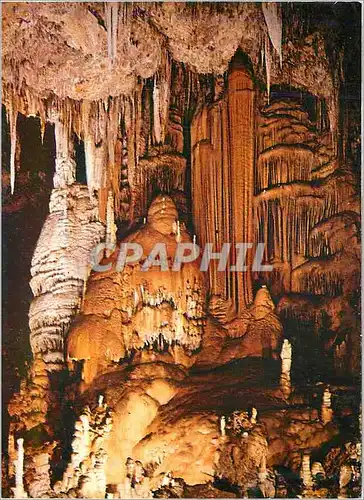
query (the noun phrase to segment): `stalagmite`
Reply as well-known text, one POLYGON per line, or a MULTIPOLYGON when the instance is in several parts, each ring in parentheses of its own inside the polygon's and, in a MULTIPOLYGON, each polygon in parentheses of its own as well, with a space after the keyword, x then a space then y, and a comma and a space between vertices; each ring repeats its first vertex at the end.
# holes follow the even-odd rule
POLYGON ((105 227, 99 222, 97 200, 94 198, 90 199, 87 187, 74 184, 65 188, 53 190, 50 202, 50 214, 46 220, 41 233, 33 256, 31 272, 32 276, 30 283, 34 296, 29 313, 30 338, 33 354, 41 353, 44 360, 47 364, 49 370, 58 370, 62 368, 64 361, 64 339, 67 334, 70 323, 80 304, 85 282, 90 271, 90 252, 104 237, 105 227))
POLYGON ((331 407, 331 393, 328 387, 326 387, 323 393, 322 403, 321 408, 321 417, 324 424, 326 424, 332 420, 333 415, 333 411, 331 407))
POLYGON ((331 408, 331 396, 332 396, 330 391, 328 387, 326 387, 324 391, 323 396, 322 407, 329 408, 331 408))
POLYGON ((12 477, 14 473, 14 466, 16 458, 16 454, 15 443, 14 434, 10 429, 8 437, 8 455, 9 459, 8 468, 8 473, 9 477, 12 477))
POLYGON ((284 339, 282 347, 280 356, 282 361, 281 368, 281 375, 280 382, 282 390, 286 398, 288 398, 291 392, 291 379, 290 375, 292 360, 292 348, 291 344, 288 339, 284 339))
POLYGON ((339 481, 339 486, 340 492, 342 495, 343 491, 342 490, 348 485, 352 478, 352 470, 351 466, 347 464, 343 464, 340 468, 339 481))
POLYGON ((223 415, 220 419, 220 432, 222 437, 225 437, 226 435, 226 417, 224 416, 223 415))
POLYGON ((258 413, 256 408, 254 406, 252 409, 252 412, 251 416, 250 421, 252 424, 256 424, 257 420, 257 415, 258 413))
POLYGON ((15 462, 15 488, 13 488, 14 496, 16 498, 27 498, 28 496, 24 489, 23 475, 24 473, 24 448, 23 444, 24 440, 23 438, 17 438, 17 458, 15 462))
POLYGON ((305 452, 302 457, 302 461, 300 475, 304 485, 307 488, 311 488, 313 484, 312 479, 310 463, 310 453, 306 452, 305 452))
POLYGON ((92 409, 88 406, 84 408, 83 412, 75 424, 74 438, 71 444, 72 448, 71 460, 68 465, 64 474, 61 489, 64 492, 68 492, 76 487, 81 498, 105 498, 106 488, 106 477, 105 466, 108 458, 105 448, 105 442, 109 435, 112 428, 112 419, 110 411, 106 404, 103 404, 103 396, 100 394, 97 406, 92 409))
POLYGON ((281 372, 290 375, 291 366, 292 362, 292 348, 291 344, 288 339, 284 339, 281 352, 282 365, 281 372))
POLYGON ((47 498, 51 490, 50 473, 50 460, 51 454, 47 452, 35 454, 32 459, 32 464, 34 464, 35 476, 32 481, 30 481, 28 486, 29 496, 32 498, 47 498))

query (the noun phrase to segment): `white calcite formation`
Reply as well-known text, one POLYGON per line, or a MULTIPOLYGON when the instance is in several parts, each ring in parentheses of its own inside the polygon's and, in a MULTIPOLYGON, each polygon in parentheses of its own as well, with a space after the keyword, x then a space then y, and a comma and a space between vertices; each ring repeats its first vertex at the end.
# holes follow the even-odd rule
POLYGON ((105 450, 105 441, 108 437, 112 428, 112 419, 111 412, 106 404, 100 404, 100 398, 97 405, 93 410, 86 406, 76 423, 72 445, 72 451, 71 460, 67 467, 63 477, 63 481, 57 485, 55 489, 59 492, 68 493, 72 490, 78 493, 78 496, 84 498, 105 498, 106 488, 105 464, 107 459, 107 454, 105 450))
POLYGON ((59 119, 55 119, 54 123, 55 127, 56 156, 55 159, 55 172, 53 180, 54 186, 56 188, 65 188, 75 182, 76 178, 76 163, 74 157, 73 145, 71 139, 68 128, 59 119))
POLYGON ((17 498, 27 498, 27 494, 24 489, 23 475, 24 473, 24 449, 23 442, 24 442, 23 438, 17 438, 17 458, 14 463, 15 467, 15 488, 13 489, 14 497, 17 498))
POLYGON ((328 387, 326 387, 323 393, 321 409, 321 418, 324 424, 326 424, 332 420, 333 415, 333 411, 331 407, 331 393, 328 387))
POLYGON ((340 467, 339 482, 340 493, 344 493, 342 491, 348 484, 351 480, 353 474, 351 466, 347 464, 345 464, 340 467))
POLYGON ((291 375, 290 375, 292 360, 292 348, 291 344, 288 339, 284 339, 281 351, 281 361, 282 359, 280 384, 285 397, 289 397, 291 390, 291 375))
POLYGON ((47 498, 51 490, 50 473, 50 454, 46 452, 35 454, 32 458, 31 464, 35 473, 34 475, 34 479, 30 482, 28 487, 29 491, 29 496, 32 498, 47 498))
POLYGON ((304 453, 302 457, 301 469, 300 474, 302 480, 305 487, 308 488, 312 487, 313 483, 312 479, 310 463, 310 454, 308 453, 304 453))
POLYGON ((250 420, 250 421, 253 425, 254 424, 257 422, 257 418, 258 412, 256 408, 254 407, 253 406, 251 415, 250 420))
POLYGON ((104 225, 99 221, 97 200, 90 197, 87 187, 75 184, 64 188, 55 188, 52 193, 50 203, 50 213, 45 222, 33 256, 31 271, 32 278, 30 283, 34 296, 29 313, 30 338, 33 354, 41 353, 50 370, 61 367, 64 360, 64 340, 73 317, 79 307, 82 294, 90 269, 90 252, 103 237, 105 232, 104 225))
POLYGON ((220 429, 221 437, 225 437, 226 435, 226 417, 224 416, 223 415, 220 419, 220 429))

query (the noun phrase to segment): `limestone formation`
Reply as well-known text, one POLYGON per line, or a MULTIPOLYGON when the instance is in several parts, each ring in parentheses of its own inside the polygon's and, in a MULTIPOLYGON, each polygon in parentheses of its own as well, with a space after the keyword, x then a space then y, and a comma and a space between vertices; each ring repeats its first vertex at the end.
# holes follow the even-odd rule
POLYGON ((17 441, 17 458, 14 463, 15 467, 15 487, 13 491, 15 498, 27 498, 28 496, 24 489, 23 475, 24 473, 24 455, 23 438, 19 438, 17 441))
POLYGON ((284 339, 281 351, 281 357, 282 361, 281 368, 281 376, 280 381, 283 393, 285 394, 285 397, 289 397, 291 390, 291 376, 292 354, 292 348, 291 344, 288 339, 284 339))
POLYGON ((226 417, 224 416, 223 415, 220 419, 220 427, 221 437, 225 437, 226 435, 226 417))
POLYGON ((257 421, 257 417, 258 413, 256 408, 254 407, 253 406, 251 414, 250 421, 252 424, 256 424, 257 421))
POLYGON ((310 453, 305 452, 302 457, 301 472, 301 478, 305 487, 308 488, 312 487, 312 479, 310 461, 310 453))
MULTIPOLYGON (((253 130, 251 126, 254 106, 254 88, 251 74, 246 70, 239 54, 231 62, 228 79, 228 88, 226 97, 211 107, 203 109, 194 119, 192 126, 192 145, 193 167, 192 191, 195 202, 193 206, 194 223, 199 236, 200 244, 216 241, 215 252, 221 252, 223 242, 230 242, 235 249, 235 243, 249 243, 253 241, 253 207, 253 130), (219 122, 231 122, 231 134, 219 126, 219 122), (227 192, 228 178, 232 183, 234 193, 227 192), (207 203, 201 204, 196 201, 203 196, 207 203)), ((236 312, 240 312, 252 302, 253 296, 251 276, 252 266, 252 251, 247 251, 247 272, 223 273, 218 271, 217 264, 209 268, 209 280, 212 293, 221 296, 226 300, 231 300, 236 312)), ((237 264, 237 256, 234 249, 229 257, 229 266, 237 264)))
POLYGON ((86 406, 75 424, 75 430, 73 439, 71 444, 72 448, 71 460, 68 465, 64 474, 62 482, 59 486, 60 492, 67 493, 72 489, 77 489, 83 498, 105 498, 106 487, 105 464, 107 460, 107 454, 105 451, 105 441, 107 440, 112 428, 112 418, 110 410, 106 405, 101 406, 98 404, 93 410, 86 406))
POLYGON ((331 399, 332 395, 329 388, 327 386, 324 390, 322 398, 321 412, 321 416, 322 420, 325 424, 331 421, 333 417, 333 410, 331 406, 331 399))
POLYGON ((312 462, 311 470, 312 476, 314 480, 324 479, 326 474, 324 469, 321 463, 319 462, 314 462, 313 464, 312 462))
MULTIPOLYGON (((144 357, 154 359, 156 354, 163 357, 163 353, 173 357, 177 363, 184 363, 186 358, 184 351, 192 353, 200 347, 204 322, 204 301, 205 287, 203 274, 198 271, 198 264, 194 262, 183 264, 180 271, 164 270, 152 267, 148 272, 143 271, 141 262, 125 266, 124 270, 119 274, 116 269, 117 262, 114 261, 112 269, 102 275, 94 274, 89 285, 90 294, 86 293, 81 312, 81 316, 70 332, 67 349, 69 359, 84 360, 83 371, 83 380, 88 384, 99 373, 105 370, 113 361, 118 362, 137 352, 144 357), (97 302, 97 309, 93 306, 97 302)), ((168 262, 173 262, 176 247, 173 226, 178 214, 175 205, 170 197, 160 195, 152 203, 149 209, 147 223, 126 238, 125 242, 136 243, 142 246, 144 254, 141 261, 148 255, 156 243, 166 243, 168 262)), ((181 240, 190 243, 190 238, 186 230, 180 227, 181 240)))
POLYGON ((31 305, 29 313, 29 324, 31 332, 31 346, 34 354, 41 354, 49 370, 60 369, 64 361, 64 342, 71 322, 75 314, 79 309, 85 282, 88 276, 90 268, 90 254, 95 245, 99 243, 104 234, 104 226, 99 222, 97 201, 89 197, 89 193, 86 187, 75 184, 65 188, 55 188, 52 193, 50 203, 50 214, 45 222, 34 253, 31 270, 32 278, 30 284, 35 297, 31 305))

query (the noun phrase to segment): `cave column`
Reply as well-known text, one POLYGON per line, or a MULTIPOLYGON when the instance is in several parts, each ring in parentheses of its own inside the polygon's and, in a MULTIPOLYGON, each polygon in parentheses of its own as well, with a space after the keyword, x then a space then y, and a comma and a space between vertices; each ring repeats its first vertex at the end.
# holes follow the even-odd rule
MULTIPOLYGON (((233 233, 231 243, 253 243, 253 203, 254 181, 254 89, 252 77, 237 54, 232 60, 228 78, 228 111, 230 150, 231 173, 232 205, 231 218, 233 222, 233 233)), ((246 260, 247 272, 235 272, 235 299, 237 310, 240 311, 253 300, 252 277, 252 269, 253 253, 248 250, 246 260)))
POLYGON ((76 178, 76 163, 74 157, 74 151, 68 127, 57 118, 54 120, 55 128, 56 154, 55 163, 55 172, 53 180, 54 184, 54 188, 65 188, 75 182, 76 178))

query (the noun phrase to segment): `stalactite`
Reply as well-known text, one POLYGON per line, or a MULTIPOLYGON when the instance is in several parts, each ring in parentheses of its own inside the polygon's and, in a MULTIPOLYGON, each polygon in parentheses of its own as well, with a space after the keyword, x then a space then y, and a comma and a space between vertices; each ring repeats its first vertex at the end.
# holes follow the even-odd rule
POLYGON ((308 270, 302 271, 298 269, 295 272, 295 282, 293 288, 293 292, 299 293, 317 295, 324 295, 334 297, 342 294, 344 282, 342 277, 339 273, 332 271, 311 272, 308 270))
POLYGON ((105 2, 105 22, 107 33, 107 42, 108 56, 111 62, 114 62, 117 54, 118 29, 119 15, 119 2, 105 2))
POLYGON ((160 90, 157 85, 155 80, 154 78, 153 93, 153 124, 155 143, 157 144, 161 143, 162 137, 161 131, 160 100, 160 90))
POLYGON ((56 156, 55 163, 54 186, 56 188, 63 188, 74 183, 76 175, 76 165, 73 152, 73 146, 71 143, 70 130, 58 119, 54 119, 55 127, 56 156))
MULTIPOLYGON (((228 93, 231 155, 231 182, 235 187, 233 195, 233 209, 234 231, 233 241, 240 242, 251 242, 253 238, 252 223, 253 198, 252 194, 254 182, 253 172, 254 158, 254 141, 253 137, 254 131, 254 89, 251 76, 240 67, 232 70, 230 77, 228 93), (244 214, 240 208, 244 206, 244 214), (241 171, 241 164, 245 165, 241 171)), ((249 257, 246 264, 248 271, 236 276, 237 282, 238 309, 250 303, 252 299, 251 266, 252 254, 248 252, 249 257), (242 279, 242 286, 238 281, 242 279)))
MULTIPOLYGON (((80 133, 84 140, 87 184, 91 195, 96 190, 112 185, 112 180, 114 175, 118 176, 119 165, 115 165, 115 150, 119 132, 120 121, 122 112, 122 104, 119 98, 115 97, 105 101, 92 102, 84 100, 81 105, 80 133)), ((103 207, 101 212, 104 212, 106 207, 103 207)))
POLYGON ((154 143, 156 144, 165 143, 169 114, 171 80, 171 65, 169 56, 167 51, 164 51, 159 71, 157 73, 154 77, 153 84, 153 127, 154 143))
POLYGON ((273 2, 262 2, 262 8, 265 20, 268 30, 269 37, 279 57, 281 68, 282 66, 282 20, 281 9, 279 3, 273 2))
POLYGON ((307 181, 311 180, 311 175, 314 165, 314 155, 310 149, 302 146, 279 145, 266 150, 258 156, 257 169, 256 190, 261 191, 278 185, 290 183, 296 181, 307 181))
POLYGON ((266 79, 267 95, 268 103, 269 104, 270 99, 271 69, 271 58, 270 47, 270 43, 268 38, 266 38, 265 41, 265 47, 264 51, 265 57, 266 79))
POLYGON ((13 194, 15 189, 16 167, 15 162, 17 139, 17 119, 18 111, 15 104, 12 99, 9 104, 8 113, 8 119, 10 131, 10 174, 11 194, 13 194))
POLYGON ((125 130, 127 139, 128 159, 128 176, 131 196, 130 201, 130 218, 131 220, 145 213, 147 204, 146 195, 143 191, 142 187, 144 184, 144 173, 139 164, 140 154, 140 140, 142 116, 142 112, 141 108, 142 102, 142 86, 139 86, 132 96, 125 99, 124 112, 125 130))
POLYGON ((115 247, 116 241, 116 232, 117 228, 115 222, 114 200, 114 196, 111 189, 108 194, 107 202, 106 219, 106 244, 108 249, 108 253, 111 254, 112 252, 111 248, 115 247))
POLYGON ((335 215, 343 205, 343 201, 354 195, 355 187, 342 179, 344 174, 335 173, 313 186, 298 182, 261 191, 255 199, 254 218, 257 224, 257 230, 255 234, 255 242, 262 242, 266 244, 264 259, 269 262, 273 259, 278 259, 284 262, 291 262, 294 255, 308 256, 321 249, 325 258, 334 253, 337 247, 325 242, 322 238, 319 231, 313 229, 319 224, 335 215))

